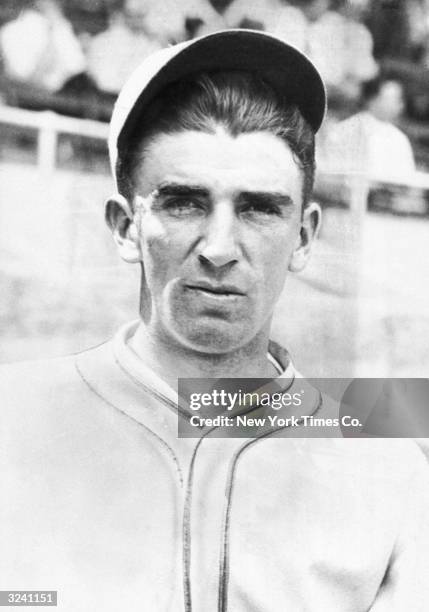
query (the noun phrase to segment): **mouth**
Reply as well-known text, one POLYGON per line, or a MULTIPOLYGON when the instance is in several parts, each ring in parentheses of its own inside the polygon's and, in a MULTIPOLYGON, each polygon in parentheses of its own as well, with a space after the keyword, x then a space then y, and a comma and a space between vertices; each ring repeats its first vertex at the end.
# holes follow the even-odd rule
POLYGON ((227 284, 217 284, 209 283, 205 281, 198 281, 200 282, 186 284, 185 287, 190 290, 199 292, 208 296, 220 298, 235 298, 241 296, 242 298, 246 294, 237 287, 233 285, 227 284))

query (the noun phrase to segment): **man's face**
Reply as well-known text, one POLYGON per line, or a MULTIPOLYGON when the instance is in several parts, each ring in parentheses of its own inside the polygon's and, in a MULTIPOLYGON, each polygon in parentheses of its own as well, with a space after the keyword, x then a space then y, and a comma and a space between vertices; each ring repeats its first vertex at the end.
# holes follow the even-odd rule
POLYGON ((151 333, 184 347, 202 352, 222 354, 244 346, 264 330, 268 334, 270 321, 274 306, 282 290, 287 271, 302 245, 301 224, 303 176, 290 150, 281 139, 265 132, 248 133, 233 137, 220 128, 216 133, 187 132, 157 136, 146 148, 142 161, 135 174, 136 192, 134 203, 134 232, 144 270, 145 293, 151 301, 149 328, 151 333))
POLYGON ((403 91, 400 83, 393 81, 386 81, 383 85, 377 97, 373 99, 371 109, 374 115, 378 118, 384 121, 393 122, 397 121, 404 109, 404 104, 403 91))

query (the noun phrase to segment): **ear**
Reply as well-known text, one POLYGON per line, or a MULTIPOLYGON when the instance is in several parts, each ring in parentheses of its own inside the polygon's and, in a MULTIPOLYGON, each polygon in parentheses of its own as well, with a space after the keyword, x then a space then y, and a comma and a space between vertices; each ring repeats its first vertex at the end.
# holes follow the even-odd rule
POLYGON ((316 202, 312 202, 304 208, 300 232, 295 249, 292 255, 289 265, 289 270, 293 272, 299 272, 304 269, 308 261, 313 243, 318 234, 321 223, 322 212, 320 207, 316 202))
POLYGON ((105 219, 107 224, 112 232, 113 237, 118 248, 120 256, 128 263, 137 263, 142 261, 140 245, 140 241, 138 229, 134 220, 134 215, 131 207, 126 199, 121 194, 115 194, 106 201, 105 208, 105 219))

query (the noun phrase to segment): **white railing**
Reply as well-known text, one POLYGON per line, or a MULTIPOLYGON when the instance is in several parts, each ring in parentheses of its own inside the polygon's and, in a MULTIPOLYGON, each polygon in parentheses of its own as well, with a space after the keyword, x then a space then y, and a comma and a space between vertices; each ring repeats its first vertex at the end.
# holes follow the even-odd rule
POLYGON ((0 124, 35 129, 38 133, 37 145, 39 170, 45 175, 54 171, 56 164, 57 143, 59 134, 67 134, 106 141, 108 136, 108 125, 97 121, 67 117, 50 111, 32 111, 3 106, 0 110, 0 124))
MULTIPOLYGON (((0 106, 0 124, 12 125, 22 128, 29 128, 38 130, 38 168, 45 175, 53 172, 56 165, 56 153, 59 134, 67 134, 105 141, 107 141, 108 133, 108 124, 92 120, 67 117, 50 111, 32 111, 4 106, 0 106)), ((367 198, 369 191, 372 186, 381 184, 394 187, 401 185, 411 188, 429 190, 429 173, 416 172, 412 177, 408 177, 406 182, 392 178, 379 180, 368 179, 361 175, 353 177, 342 174, 326 173, 319 173, 325 178, 340 182, 347 180, 350 186, 350 209, 362 213, 366 208, 367 198)))

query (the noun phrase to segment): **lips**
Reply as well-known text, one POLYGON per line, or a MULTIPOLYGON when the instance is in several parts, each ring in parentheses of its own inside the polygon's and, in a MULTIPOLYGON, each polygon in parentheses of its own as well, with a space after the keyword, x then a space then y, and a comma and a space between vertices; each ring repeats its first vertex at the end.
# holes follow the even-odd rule
POLYGON ((189 283, 185 285, 188 289, 200 291, 209 294, 221 296, 244 296, 245 294, 240 288, 234 285, 222 283, 222 284, 213 283, 201 280, 189 283))

